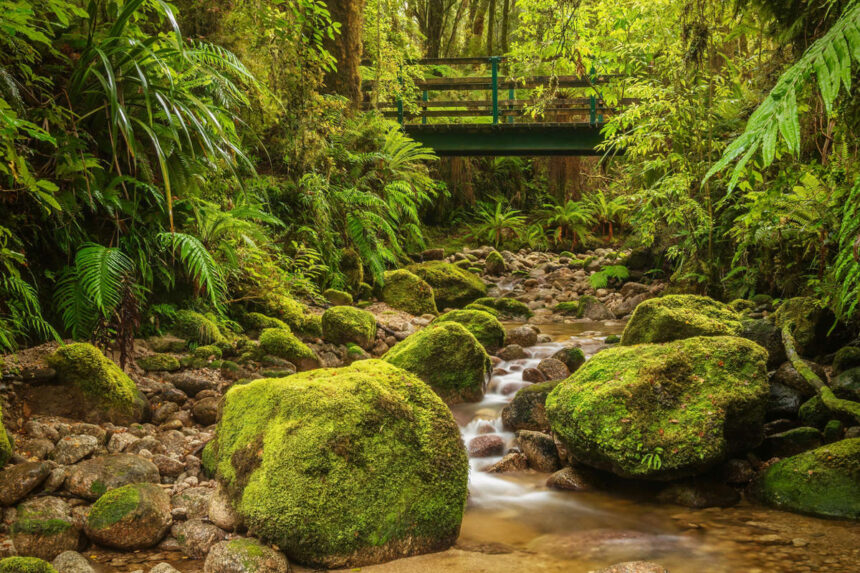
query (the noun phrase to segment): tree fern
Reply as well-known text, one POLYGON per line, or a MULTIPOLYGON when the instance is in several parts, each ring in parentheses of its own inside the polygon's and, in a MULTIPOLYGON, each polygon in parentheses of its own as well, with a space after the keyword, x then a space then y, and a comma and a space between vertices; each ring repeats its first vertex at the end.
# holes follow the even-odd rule
POLYGON ((179 257, 197 286, 202 291, 206 293, 215 307, 220 309, 227 295, 227 289, 221 268, 217 263, 203 244, 196 237, 182 233, 160 233, 157 240, 166 248, 170 249, 174 252, 178 251, 179 257))
POLYGON ((834 103, 844 87, 845 91, 851 91, 852 65, 860 61, 860 4, 852 3, 831 29, 808 48, 797 62, 781 76, 769 94, 750 117, 744 133, 729 145, 720 159, 705 176, 706 180, 740 158, 733 171, 729 184, 730 189, 736 185, 747 163, 760 151, 763 165, 769 166, 775 158, 778 139, 784 141, 790 153, 799 154, 801 140, 798 103, 798 94, 812 75, 816 76, 818 86, 828 114, 832 112, 834 103))

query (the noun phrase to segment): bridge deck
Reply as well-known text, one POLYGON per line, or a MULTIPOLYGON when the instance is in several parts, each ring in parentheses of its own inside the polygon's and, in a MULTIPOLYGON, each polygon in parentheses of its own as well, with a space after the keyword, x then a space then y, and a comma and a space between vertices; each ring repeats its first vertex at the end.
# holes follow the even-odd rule
POLYGON ((594 148, 604 140, 600 132, 604 124, 578 123, 531 123, 525 124, 407 124, 403 127, 409 136, 434 150, 438 156, 548 156, 558 155, 579 156, 593 156, 602 155, 594 148))

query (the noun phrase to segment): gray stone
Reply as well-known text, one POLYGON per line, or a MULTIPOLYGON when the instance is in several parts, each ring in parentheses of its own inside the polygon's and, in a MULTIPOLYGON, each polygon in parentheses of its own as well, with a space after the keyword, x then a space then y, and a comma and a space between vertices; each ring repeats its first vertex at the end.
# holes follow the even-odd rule
POLYGON ((14 505, 25 497, 43 482, 51 472, 52 464, 48 462, 28 462, 8 467, 0 473, 0 504, 7 506, 14 505))
POLYGON ((52 564, 58 573, 95 573, 95 570, 86 558, 78 552, 69 550, 60 554, 53 560, 52 564))
POLYGON ((51 453, 49 457, 54 461, 62 465, 69 465, 74 464, 93 453, 99 447, 99 439, 90 435, 74 435, 62 438, 51 453))

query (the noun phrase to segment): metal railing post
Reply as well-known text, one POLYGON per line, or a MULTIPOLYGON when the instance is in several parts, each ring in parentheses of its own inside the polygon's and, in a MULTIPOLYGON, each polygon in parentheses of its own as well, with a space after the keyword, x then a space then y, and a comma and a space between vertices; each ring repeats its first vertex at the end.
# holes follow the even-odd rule
MULTIPOLYGON (((508 97, 509 101, 515 100, 515 89, 510 87, 508 97)), ((508 118, 508 124, 515 124, 515 119, 512 113, 508 118)), ((510 111, 514 111, 514 104, 512 103, 508 106, 510 111)))
MULTIPOLYGON (((592 125, 596 124, 597 120, 596 113, 596 97, 593 93, 590 97, 590 124, 592 125)), ((593 65, 592 65, 589 72, 590 79, 593 85, 594 80, 595 76, 595 69, 593 65)), ((594 89, 592 86, 592 92, 594 89)))
MULTIPOLYGON (((422 124, 427 125, 427 117, 428 107, 423 105, 422 114, 422 124)), ((423 90, 422 95, 422 101, 426 103, 429 101, 429 96, 427 90, 423 90)))
POLYGON ((499 117, 498 98, 498 66, 500 58, 496 56, 490 57, 492 82, 492 102, 493 124, 498 124, 499 117))

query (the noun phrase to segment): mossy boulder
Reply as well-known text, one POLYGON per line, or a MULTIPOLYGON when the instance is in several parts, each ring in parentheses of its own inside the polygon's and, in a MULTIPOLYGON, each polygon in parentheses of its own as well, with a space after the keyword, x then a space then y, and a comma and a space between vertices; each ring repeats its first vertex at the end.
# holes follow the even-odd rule
POLYGON ((379 360, 363 360, 345 368, 313 370, 283 379, 264 379, 231 388, 226 395, 209 458, 218 479, 226 488, 238 513, 258 537, 281 548, 291 560, 314 567, 356 567, 447 548, 456 541, 467 495, 468 463, 457 426, 445 404, 416 376, 379 360))
POLYGON ((160 353, 156 353, 143 357, 137 360, 137 365, 145 371, 174 371, 179 370, 181 366, 178 358, 172 354, 160 353))
POLYGON ((485 260, 485 270, 488 275, 501 275, 508 269, 504 259, 498 251, 492 250, 485 260))
POLYGON ((227 340, 217 324, 212 320, 206 316, 200 313, 188 310, 181 310, 176 313, 171 330, 172 333, 189 341, 200 345, 215 344, 227 345, 227 340))
POLYGON ((8 557, 0 560, 0 573, 57 573, 57 570, 48 562, 42 559, 34 557, 8 557))
POLYGON ((290 327, 283 321, 277 318, 268 316, 258 312, 249 312, 244 318, 242 322, 247 330, 258 333, 267 328, 275 328, 290 329, 290 327))
POLYGON ((734 337, 694 337, 668 343, 613 347, 597 354, 551 392, 546 401, 546 410, 553 431, 572 457, 580 462, 630 478, 672 479, 699 474, 720 463, 730 455, 760 444, 769 390, 766 368, 766 351, 750 341, 734 337))
POLYGON ((828 332, 834 323, 834 315, 815 299, 810 297, 796 297, 784 301, 772 316, 777 327, 781 330, 787 324, 791 324, 791 332, 795 340, 797 352, 803 356, 812 357, 819 353, 828 351, 828 332))
POLYGON ((313 351, 287 329, 275 328, 268 328, 263 330, 260 336, 258 352, 286 360, 292 363, 300 370, 307 370, 319 367, 319 359, 313 351))
POLYGON ((144 549, 155 546, 166 534, 172 523, 170 495, 157 485, 150 483, 135 483, 108 491, 98 499, 89 512, 85 528, 87 536, 93 541, 103 546, 124 550, 144 549))
POLYGON ((381 300, 393 308, 415 315, 438 314, 433 288, 423 279, 405 269, 394 270, 384 273, 384 285, 381 290, 381 300))
POLYGON ((11 538, 19 554, 44 559, 51 560, 64 551, 78 550, 80 541, 80 533, 73 523, 70 506, 63 500, 56 497, 37 497, 21 503, 16 510, 16 519, 10 529, 11 538))
POLYGON ((3 418, 2 405, 0 405, 0 468, 4 467, 12 456, 13 452, 11 443, 4 425, 2 421, 3 418))
POLYGON ((500 297, 496 298, 490 297, 483 297, 474 301, 475 303, 493 308, 498 312, 501 317, 515 319, 519 318, 524 319, 530 318, 533 314, 526 304, 513 298, 507 297, 500 297))
POLYGON ((550 432, 550 424, 546 414, 545 405, 548 394, 561 382, 557 380, 533 384, 519 390, 510 403, 503 408, 501 416, 504 427, 509 431, 528 430, 544 432, 550 432))
POLYGON ((570 346, 559 349, 552 357, 563 362, 571 373, 575 372, 577 370, 585 363, 586 359, 584 352, 580 347, 570 346))
POLYGON ((347 292, 335 289, 328 289, 323 292, 323 297, 330 303, 334 305, 345 306, 353 305, 353 298, 351 294, 347 292))
POLYGON ((637 306, 622 335, 622 345, 665 342, 698 336, 737 336, 742 328, 739 315, 724 304, 707 297, 694 295, 669 295, 644 301, 637 306))
POLYGON ((445 322, 431 325, 422 330, 411 335, 391 349, 383 356, 383 360, 411 372, 426 382, 446 403, 477 402, 483 398, 485 386, 491 370, 491 363, 488 354, 475 336, 459 323, 453 322, 445 322))
POLYGON ((373 314, 364 310, 347 306, 335 306, 326 310, 322 316, 323 339, 334 344, 341 344, 354 343, 365 349, 371 348, 375 341, 377 329, 377 321, 373 314))
POLYGON ((838 375, 845 371, 860 367, 860 347, 849 346, 842 348, 835 354, 832 366, 834 375, 838 375))
POLYGON ((840 373, 831 380, 830 385, 835 395, 838 397, 854 401, 860 401, 860 367, 856 367, 840 373))
POLYGON ((768 369, 773 370, 777 368, 787 360, 784 346, 782 340, 782 334, 770 318, 749 320, 751 319, 746 319, 742 320, 742 327, 739 336, 746 338, 755 342, 767 350, 769 355, 768 362, 768 369))
POLYGON ((484 311, 463 309, 448 312, 434 319, 433 323, 455 322, 462 325, 475 336, 488 352, 493 352, 504 346, 505 336, 505 330, 502 324, 492 315, 484 311))
POLYGON ((577 316, 579 311, 580 306, 579 301, 564 301, 556 304, 552 309, 554 313, 561 314, 567 316, 577 316))
POLYGON ((409 266, 408 270, 427 282, 433 288, 437 308, 443 309, 448 307, 455 308, 460 308, 486 295, 487 287, 481 279, 468 271, 455 265, 439 261, 430 261, 409 266))
POLYGON ((74 343, 61 347, 47 359, 50 366, 56 370, 58 380, 67 387, 64 398, 67 406, 73 407, 77 413, 77 419, 96 423, 109 422, 121 425, 127 425, 148 420, 150 410, 149 402, 129 377, 114 362, 109 359, 95 346, 85 343, 74 343))
POLYGON ((500 318, 500 313, 496 309, 482 304, 475 303, 471 303, 465 306, 463 310, 477 310, 481 311, 486 312, 497 318, 500 318))
POLYGON ((253 538, 239 538, 217 543, 211 548, 204 564, 203 573, 290 573, 291 569, 287 560, 283 554, 253 538))
POLYGON ((832 443, 782 460, 766 468, 754 485, 754 491, 762 501, 780 509, 824 517, 860 520, 860 437, 832 443))
POLYGON ((322 328, 321 315, 308 313, 303 318, 301 327, 299 331, 303 336, 313 338, 322 338, 322 328))

